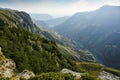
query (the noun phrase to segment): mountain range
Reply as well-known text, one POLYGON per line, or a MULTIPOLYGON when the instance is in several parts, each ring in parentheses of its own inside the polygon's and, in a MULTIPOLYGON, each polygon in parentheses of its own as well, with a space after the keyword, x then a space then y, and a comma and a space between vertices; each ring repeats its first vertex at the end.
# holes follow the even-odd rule
POLYGON ((69 19, 70 16, 63 16, 65 17, 54 18, 47 20, 39 20, 35 19, 32 17, 34 23, 39 26, 42 27, 46 28, 47 29, 51 29, 56 26, 63 23, 64 22, 68 19, 69 19))
POLYGON ((63 35, 71 39, 76 41, 78 44, 80 46, 89 50, 95 57, 97 61, 97 62, 101 63, 110 67, 112 67, 120 69, 120 58, 119 60, 120 54, 120 20, 120 6, 104 6, 94 11, 86 12, 81 12, 77 13, 71 17, 63 23, 55 27, 54 26, 54 30, 62 35, 63 35))
POLYGON ((38 26, 33 22, 29 14, 26 13, 26 12, 8 9, 0 9, 0 79, 5 80, 22 80, 26 79, 33 80, 79 80, 77 79, 84 80, 97 80, 101 79, 103 80, 108 79, 112 79, 119 80, 120 78, 120 71, 116 69, 110 68, 107 67, 101 64, 96 63, 95 59, 91 53, 90 54, 90 49, 92 49, 93 51, 93 46, 89 47, 86 47, 86 45, 81 45, 84 43, 82 43, 78 45, 78 42, 74 39, 69 39, 66 37, 62 36, 58 34, 38 26), (77 76, 78 74, 79 78, 77 76))

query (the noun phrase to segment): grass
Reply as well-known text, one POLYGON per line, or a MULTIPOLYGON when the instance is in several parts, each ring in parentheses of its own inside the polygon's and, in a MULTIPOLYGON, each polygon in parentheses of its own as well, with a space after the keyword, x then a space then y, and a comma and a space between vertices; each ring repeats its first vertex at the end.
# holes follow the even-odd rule
POLYGON ((82 69, 82 71, 94 76, 98 76, 99 74, 103 69, 103 65, 95 63, 92 63, 88 62, 90 63, 84 62, 79 62, 81 63, 77 63, 77 67, 78 66, 81 71, 82 69))
POLYGON ((120 70, 115 69, 111 68, 104 68, 104 70, 111 73, 120 77, 120 70))

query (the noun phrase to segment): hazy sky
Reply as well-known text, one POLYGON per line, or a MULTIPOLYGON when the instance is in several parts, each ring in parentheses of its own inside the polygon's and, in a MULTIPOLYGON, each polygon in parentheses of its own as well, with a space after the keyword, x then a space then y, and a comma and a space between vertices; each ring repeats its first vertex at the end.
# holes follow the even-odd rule
POLYGON ((94 10, 104 5, 111 5, 120 6, 120 0, 0 0, 0 7, 5 8, 10 8, 19 10, 28 12, 29 13, 46 13, 50 14, 55 17, 69 15, 71 15, 77 12, 87 11, 94 10))

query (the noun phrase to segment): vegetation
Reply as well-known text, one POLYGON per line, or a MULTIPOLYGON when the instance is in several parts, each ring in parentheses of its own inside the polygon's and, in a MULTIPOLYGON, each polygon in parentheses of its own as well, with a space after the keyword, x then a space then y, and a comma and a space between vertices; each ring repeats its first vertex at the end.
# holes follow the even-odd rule
POLYGON ((103 65, 98 64, 94 63, 92 63, 88 62, 90 63, 83 62, 79 62, 81 63, 77 63, 77 65, 81 71, 85 72, 96 77, 96 76, 100 75, 99 74, 103 69, 103 65))
POLYGON ((81 61, 81 59, 85 61, 88 61, 88 59, 91 60, 93 60, 93 58, 90 58, 93 56, 87 55, 83 52, 81 54, 77 54, 80 53, 76 51, 79 49, 79 48, 74 41, 68 39, 52 32, 44 29, 43 28, 39 28, 33 23, 31 18, 30 17, 28 13, 27 15, 27 13, 14 10, 12 10, 0 9, 0 26, 3 26, 12 27, 10 28, 14 27, 19 28, 23 28, 27 30, 36 34, 40 34, 38 35, 43 36, 46 38, 54 41, 61 45, 66 47, 69 51, 68 51, 65 49, 61 47, 64 52, 65 50, 65 53, 69 55, 69 59, 70 58, 77 61, 81 61), (84 57, 88 57, 83 59, 76 56, 80 56, 82 54, 84 57), (72 49, 72 53, 71 51, 72 49))
MULTIPOLYGON (((20 72, 26 69, 30 70, 37 74, 37 76, 29 80, 99 80, 96 78, 102 70, 105 70, 106 71, 114 74, 120 76, 120 71, 118 70, 113 69, 109 68, 104 68, 104 66, 99 64, 93 63, 89 63, 91 62, 95 62, 93 57, 91 56, 89 52, 85 50, 81 50, 77 51, 78 47, 79 46, 75 46, 73 41, 66 39, 57 35, 55 35, 46 31, 43 31, 34 25, 29 15, 24 12, 20 12, 12 10, 0 10, 0 47, 2 47, 2 51, 7 58, 10 58, 14 60, 15 62, 17 67, 17 71, 20 72), (80 79, 76 79, 72 74, 64 74, 59 72, 62 68, 66 68, 79 72, 85 72, 85 73, 80 79), (79 55, 80 55, 81 58, 80 59, 82 61, 87 61, 85 62, 80 62, 76 64, 75 62, 70 59, 71 58, 77 61, 79 61, 79 55), (59 46, 55 43, 59 43, 59 46), (45 37, 41 37, 40 35, 44 36, 45 37), (80 53, 78 55, 76 52, 80 53), (35 34, 40 34, 38 35, 35 34), (69 56, 70 58, 67 57, 69 56)), ((9 78, 1 78, 1 80, 9 80, 9 78)), ((20 79, 23 80, 25 79, 20 79)))
POLYGON ((29 79, 30 80, 77 80, 73 75, 68 73, 64 74, 59 72, 52 72, 48 73, 43 73, 33 78, 29 79))
POLYGON ((11 80, 8 78, 0 78, 0 80, 11 80))
POLYGON ((2 48, 4 55, 8 58, 10 58, 14 60, 16 64, 18 71, 20 72, 25 69, 31 70, 36 73, 46 72, 57 71, 58 71, 63 68, 68 68, 74 70, 76 69, 75 64, 74 62, 65 56, 63 54, 59 49, 59 48, 55 42, 50 40, 48 40, 44 38, 37 35, 33 34, 26 30, 20 28, 16 28, 0 27, 0 34, 1 38, 0 41, 0 45, 2 48))
POLYGON ((120 70, 118 70, 111 68, 104 68, 104 70, 111 73, 120 77, 120 70))
POLYGON ((83 74, 80 79, 81 80, 101 80, 96 77, 92 76, 88 74, 83 74))
POLYGON ((80 77, 82 78, 77 79, 76 77, 69 73, 65 73, 55 72, 51 72, 47 73, 43 73, 33 78, 29 79, 30 80, 101 80, 97 78, 88 74, 85 74, 80 77))

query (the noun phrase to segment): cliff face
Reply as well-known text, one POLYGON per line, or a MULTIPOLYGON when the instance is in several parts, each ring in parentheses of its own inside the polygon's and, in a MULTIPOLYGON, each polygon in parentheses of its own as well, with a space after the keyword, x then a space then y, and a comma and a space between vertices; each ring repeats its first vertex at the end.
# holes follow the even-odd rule
POLYGON ((41 29, 39 28, 33 23, 31 18, 30 15, 25 12, 22 11, 12 10, 0 9, 0 28, 2 26, 6 26, 12 28, 14 27, 19 28, 23 28, 29 31, 34 33, 41 34, 41 29))

